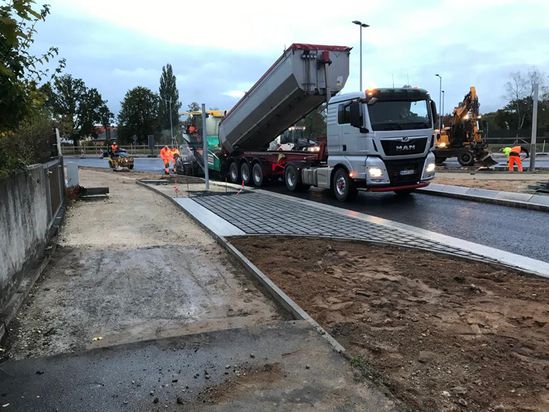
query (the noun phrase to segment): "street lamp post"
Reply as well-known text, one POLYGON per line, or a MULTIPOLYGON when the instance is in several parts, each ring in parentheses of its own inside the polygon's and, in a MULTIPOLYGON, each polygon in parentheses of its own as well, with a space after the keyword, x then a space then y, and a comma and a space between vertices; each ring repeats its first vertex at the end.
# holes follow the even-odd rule
MULTIPOLYGON (((435 74, 436 77, 439 77, 439 108, 442 108, 442 76, 439 74, 435 74)), ((442 117, 443 116, 439 115, 439 130, 441 130, 442 126, 442 117)))
POLYGON ((360 90, 362 91, 363 84, 362 79, 362 33, 362 29, 365 28, 369 27, 369 25, 361 22, 357 20, 353 21, 352 22, 352 23, 358 25, 360 28, 360 90))
MULTIPOLYGON (((445 99, 445 92, 446 91, 442 90, 442 99, 441 110, 441 114, 442 118, 444 117, 444 113, 445 113, 444 109, 445 99)), ((443 126, 443 121, 441 121, 441 125, 443 126)))

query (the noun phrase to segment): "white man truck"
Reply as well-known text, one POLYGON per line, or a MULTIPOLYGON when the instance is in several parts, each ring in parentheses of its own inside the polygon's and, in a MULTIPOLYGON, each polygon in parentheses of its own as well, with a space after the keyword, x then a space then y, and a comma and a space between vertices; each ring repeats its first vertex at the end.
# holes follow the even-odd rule
POLYGON ((344 86, 349 74, 349 47, 302 44, 292 44, 285 52, 218 124, 216 140, 207 132, 209 145, 208 162, 209 168, 232 182, 261 186, 268 180, 283 178, 288 191, 298 191, 314 186, 332 190, 337 200, 346 201, 356 196, 358 190, 379 191, 393 191, 399 194, 407 194, 418 188, 426 186, 435 174, 435 158, 431 151, 433 144, 433 129, 436 110, 435 105, 425 90, 414 88, 375 89, 357 93, 336 95, 344 86), (319 146, 318 151, 267 151, 269 142, 324 102, 327 102, 327 141, 319 146))

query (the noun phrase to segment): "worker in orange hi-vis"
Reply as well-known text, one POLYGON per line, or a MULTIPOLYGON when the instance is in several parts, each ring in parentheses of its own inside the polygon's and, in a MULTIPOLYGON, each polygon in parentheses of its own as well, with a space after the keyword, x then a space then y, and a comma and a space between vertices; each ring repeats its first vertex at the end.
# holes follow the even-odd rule
POLYGON ((502 150, 508 157, 508 168, 509 172, 513 172, 515 163, 516 163, 519 172, 523 172, 522 161, 520 157, 521 152, 525 152, 527 159, 529 156, 528 150, 524 147, 518 145, 516 146, 503 148, 502 150))
POLYGON ((171 157, 171 151, 169 147, 168 146, 164 146, 160 151, 160 156, 164 164, 164 170, 166 175, 169 175, 169 169, 171 157))
POLYGON ((176 165, 177 159, 180 155, 180 153, 177 147, 175 145, 171 150, 171 159, 172 165, 173 163, 172 169, 175 173, 176 170, 176 165))

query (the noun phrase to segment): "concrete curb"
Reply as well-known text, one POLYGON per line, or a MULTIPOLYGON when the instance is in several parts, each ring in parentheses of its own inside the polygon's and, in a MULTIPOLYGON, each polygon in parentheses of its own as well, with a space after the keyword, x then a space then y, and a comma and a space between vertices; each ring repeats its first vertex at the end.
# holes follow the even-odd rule
POLYGON ((327 332, 305 311, 298 305, 284 292, 266 275, 260 270, 233 245, 224 237, 217 234, 183 207, 172 197, 167 194, 162 192, 147 184, 136 180, 137 184, 146 188, 160 195, 169 200, 206 231, 232 256, 259 282, 277 303, 299 320, 305 320, 323 337, 329 342, 336 351, 341 353, 346 350, 340 343, 327 332))
POLYGON ((459 186, 432 183, 427 187, 416 190, 423 194, 440 196, 493 204, 539 211, 549 212, 549 196, 539 195, 524 193, 508 192, 459 186))

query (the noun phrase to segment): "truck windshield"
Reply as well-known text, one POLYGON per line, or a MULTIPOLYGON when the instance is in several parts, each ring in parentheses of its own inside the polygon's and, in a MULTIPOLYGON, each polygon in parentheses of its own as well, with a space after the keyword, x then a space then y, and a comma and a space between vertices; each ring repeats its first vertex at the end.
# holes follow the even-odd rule
POLYGON ((401 100, 381 101, 379 100, 374 103, 367 106, 372 127, 373 130, 389 130, 412 129, 420 129, 431 128, 432 126, 429 104, 427 100, 419 100, 415 101, 405 100, 401 100))

